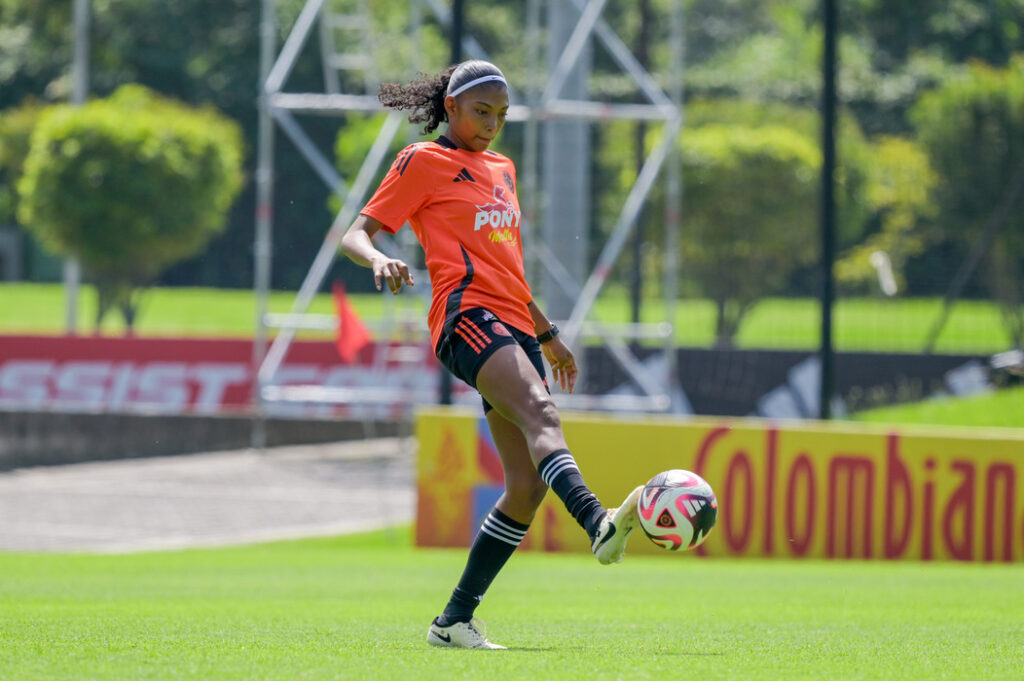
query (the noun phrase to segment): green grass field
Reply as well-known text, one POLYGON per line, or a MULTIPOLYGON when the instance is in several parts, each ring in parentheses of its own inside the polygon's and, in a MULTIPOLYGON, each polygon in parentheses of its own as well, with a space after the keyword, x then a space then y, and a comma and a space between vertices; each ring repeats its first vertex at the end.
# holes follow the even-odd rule
POLYGON ((440 650, 425 645, 426 627, 446 599, 463 565, 466 551, 410 549, 408 530, 340 538, 299 541, 238 548, 111 556, 0 554, 0 670, 4 679, 136 679, 290 679, 545 679, 746 679, 1019 679, 1024 661, 1024 576, 1019 565, 828 562, 702 561, 693 556, 629 557, 620 565, 602 568, 589 556, 523 553, 512 558, 477 614, 488 622, 490 639, 509 645, 509 651, 440 650))
POLYGON ((939 398, 901 405, 862 411, 851 416, 853 420, 878 423, 935 424, 946 426, 970 426, 1024 428, 1024 385, 987 393, 957 398, 951 397, 939 398))
MULTIPOLYGON (((256 303, 252 291, 191 288, 149 290, 144 298, 136 332, 144 336, 168 335, 245 337, 253 335, 256 303)), ((942 307, 938 299, 839 299, 835 312, 834 344, 838 350, 916 352, 923 348, 931 328, 942 307)), ((816 349, 819 341, 819 303, 809 299, 766 299, 747 315, 736 340, 739 348, 816 349)), ((64 328, 64 303, 62 287, 56 284, 0 284, 0 333, 62 333, 64 328)), ((990 353, 1008 349, 1011 344, 996 305, 975 301, 958 302, 936 345, 936 352, 963 353, 990 353)), ((714 306, 707 300, 680 300, 677 306, 676 342, 682 346, 709 347, 714 341, 714 306)), ((363 319, 372 320, 395 314, 397 309, 411 308, 413 316, 426 317, 425 303, 415 296, 367 295, 352 296, 354 304, 363 319)), ((611 289, 598 302, 598 316, 602 321, 625 322, 631 317, 625 293, 611 289)), ((93 288, 84 286, 80 295, 79 331, 91 334, 96 301, 93 288)), ((643 321, 661 321, 666 317, 661 299, 645 300, 643 321)), ((274 292, 269 303, 272 312, 289 312, 295 292, 274 292)), ((309 311, 330 314, 334 308, 329 294, 318 295, 309 311)), ((105 334, 122 334, 123 326, 117 315, 109 315, 102 329, 105 334)), ((304 337, 317 337, 316 333, 304 332, 304 337)))

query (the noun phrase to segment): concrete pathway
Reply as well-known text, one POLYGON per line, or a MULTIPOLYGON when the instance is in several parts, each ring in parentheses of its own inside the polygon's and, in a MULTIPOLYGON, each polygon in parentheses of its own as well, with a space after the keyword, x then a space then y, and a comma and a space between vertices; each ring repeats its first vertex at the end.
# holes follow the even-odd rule
POLYGON ((21 469, 0 474, 0 551, 122 552, 234 544, 354 532, 412 522, 415 500, 413 442, 408 439, 379 439, 357 442, 272 448, 260 454, 250 450, 21 469))

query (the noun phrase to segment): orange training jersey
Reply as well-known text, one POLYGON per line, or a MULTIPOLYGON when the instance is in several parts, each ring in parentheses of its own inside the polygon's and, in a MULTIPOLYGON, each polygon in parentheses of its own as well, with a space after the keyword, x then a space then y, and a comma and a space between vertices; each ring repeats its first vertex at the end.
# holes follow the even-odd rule
POLYGON ((415 143, 402 150, 376 192, 361 212, 382 223, 387 231, 395 233, 406 221, 410 223, 423 248, 432 286, 433 298, 428 317, 432 344, 436 349, 445 321, 464 309, 483 306, 508 324, 528 334, 533 334, 534 325, 527 306, 532 296, 524 274, 522 245, 520 238, 521 214, 516 193, 515 165, 506 157, 493 151, 473 152, 456 148, 446 137, 436 141, 415 143))

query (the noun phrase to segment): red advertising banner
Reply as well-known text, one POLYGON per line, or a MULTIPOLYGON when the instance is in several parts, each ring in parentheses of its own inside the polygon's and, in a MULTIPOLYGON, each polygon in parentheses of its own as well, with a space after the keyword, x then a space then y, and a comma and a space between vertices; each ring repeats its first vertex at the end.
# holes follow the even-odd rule
MULTIPOLYGON (((255 371, 252 360, 252 340, 228 339, 35 336, 0 336, 0 408, 22 410, 54 410, 111 412, 216 413, 244 411, 252 406, 255 371)), ((415 393, 435 391, 440 366, 428 348, 402 347, 399 353, 389 344, 369 344, 357 353, 354 363, 344 364, 333 341, 294 341, 274 381, 275 385, 311 385, 329 387, 390 387, 415 393)), ((357 406, 292 405, 274 405, 269 411, 287 414, 301 412, 303 416, 343 413, 357 406)))

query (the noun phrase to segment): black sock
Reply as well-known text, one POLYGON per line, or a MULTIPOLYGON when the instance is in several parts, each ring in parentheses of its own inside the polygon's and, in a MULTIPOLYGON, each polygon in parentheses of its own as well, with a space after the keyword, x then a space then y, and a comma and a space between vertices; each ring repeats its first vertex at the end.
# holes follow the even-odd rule
POLYGON ((549 454, 538 465, 538 471, 545 482, 563 502, 568 511, 592 539, 596 536, 600 523, 606 512, 598 499, 588 488, 574 459, 568 450, 562 449, 549 454))
POLYGON ((527 532, 529 526, 511 519, 495 507, 484 520, 470 550, 466 567, 442 615, 436 620, 440 626, 447 626, 455 622, 464 622, 469 621, 490 584, 518 546, 527 532))

